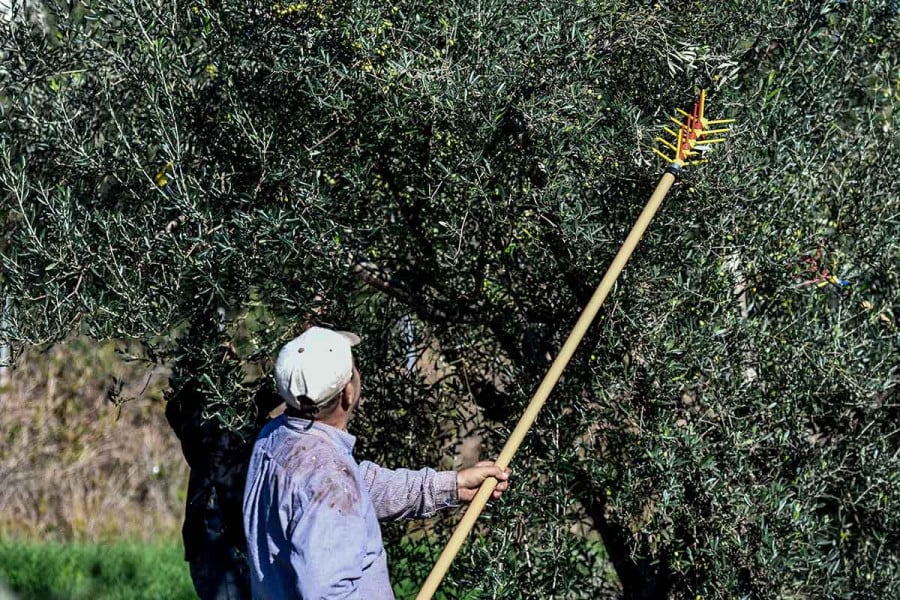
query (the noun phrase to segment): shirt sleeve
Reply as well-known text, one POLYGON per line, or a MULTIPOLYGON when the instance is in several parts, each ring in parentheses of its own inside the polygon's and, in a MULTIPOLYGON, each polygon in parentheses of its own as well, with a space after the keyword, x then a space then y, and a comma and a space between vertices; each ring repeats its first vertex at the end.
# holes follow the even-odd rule
POLYGON ((360 465, 360 471, 379 520, 394 520, 431 517, 439 510, 459 505, 458 497, 457 476, 455 471, 446 471, 438 472, 427 467, 417 471, 405 469, 386 469, 368 461, 363 461, 360 465))
POLYGON ((366 530, 359 485, 350 470, 338 467, 312 479, 306 489, 297 500, 303 505, 302 514, 288 534, 291 544, 290 560, 297 577, 297 597, 335 600, 361 600, 358 584, 361 577, 365 554, 366 530))

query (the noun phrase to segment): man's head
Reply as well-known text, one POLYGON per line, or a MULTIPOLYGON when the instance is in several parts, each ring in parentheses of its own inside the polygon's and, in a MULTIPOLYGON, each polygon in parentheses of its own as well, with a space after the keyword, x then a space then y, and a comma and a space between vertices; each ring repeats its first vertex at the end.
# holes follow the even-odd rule
POLYGON ((296 338, 287 343, 280 351, 275 364, 274 375, 279 396, 291 407, 310 417, 320 418, 329 415, 346 402, 346 412, 351 412, 358 402, 360 394, 360 380, 359 373, 354 364, 351 348, 360 342, 359 337, 349 332, 335 331, 319 327, 312 327, 296 338))

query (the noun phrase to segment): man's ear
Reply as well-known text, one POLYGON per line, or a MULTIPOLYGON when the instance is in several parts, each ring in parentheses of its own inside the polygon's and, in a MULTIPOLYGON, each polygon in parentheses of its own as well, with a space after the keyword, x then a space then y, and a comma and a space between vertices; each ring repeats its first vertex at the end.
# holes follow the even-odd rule
POLYGON ((344 411, 348 411, 352 407, 355 390, 352 380, 343 388, 341 395, 341 406, 344 411))

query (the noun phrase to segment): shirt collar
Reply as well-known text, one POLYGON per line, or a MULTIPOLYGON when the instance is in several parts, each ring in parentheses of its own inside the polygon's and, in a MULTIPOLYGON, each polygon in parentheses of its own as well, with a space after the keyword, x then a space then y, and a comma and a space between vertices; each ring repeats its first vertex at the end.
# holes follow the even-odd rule
POLYGON ((356 440, 356 437, 347 432, 326 424, 297 417, 289 417, 283 414, 282 417, 286 426, 295 431, 311 434, 321 438, 329 440, 340 448, 345 449, 348 454, 352 453, 356 440))

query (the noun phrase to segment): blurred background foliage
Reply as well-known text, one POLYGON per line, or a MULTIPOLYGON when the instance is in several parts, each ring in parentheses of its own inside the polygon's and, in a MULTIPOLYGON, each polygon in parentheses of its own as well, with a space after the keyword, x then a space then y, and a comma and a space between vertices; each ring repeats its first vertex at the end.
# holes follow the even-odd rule
POLYGON ((96 343, 82 337, 58 344, 44 353, 32 349, 19 359, 17 367, 0 386, 0 429, 3 433, 0 460, 0 540, 21 539, 52 541, 106 542, 122 537, 137 541, 154 542, 172 540, 180 529, 180 515, 185 499, 186 466, 160 408, 168 370, 145 371, 140 364, 124 361, 122 342, 96 343), (123 396, 142 400, 116 406, 107 401, 110 389, 123 396))
MULTIPOLYGON (((98 339, 136 339, 147 367, 186 363, 173 377, 201 377, 207 417, 239 430, 255 421, 253 393, 267 382, 273 351, 311 321, 358 330, 367 405, 354 425, 361 455, 393 465, 457 464, 496 453, 652 189, 662 168, 648 149, 674 106, 688 107, 701 87, 710 89, 709 115, 738 117, 729 143, 687 173, 664 206, 514 462, 517 483, 456 562, 443 589, 489 597, 591 598, 616 593, 594 550, 601 540, 626 597, 895 597, 900 589, 900 473, 898 469, 898 265, 900 261, 900 132, 900 21, 894 1, 576 2, 322 0, 306 2, 231 0, 173 3, 95 1, 14 3, 0 26, 0 179, 4 309, 2 334, 14 353, 79 333, 98 339), (828 271, 850 285, 805 284, 828 271)), ((390 540, 445 539, 447 519, 435 526, 388 529, 390 540)))

